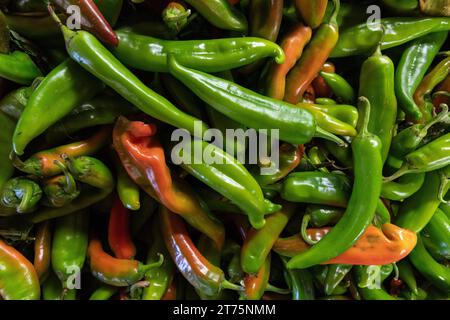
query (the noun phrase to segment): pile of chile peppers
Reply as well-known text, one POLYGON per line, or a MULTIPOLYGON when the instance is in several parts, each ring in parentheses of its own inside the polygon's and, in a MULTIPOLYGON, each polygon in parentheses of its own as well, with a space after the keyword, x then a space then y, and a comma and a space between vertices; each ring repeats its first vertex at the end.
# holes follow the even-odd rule
POLYGON ((12 0, 1 3, 0 34, 0 300, 165 300, 184 299, 389 300, 448 299, 450 295, 450 136, 449 123, 450 84, 449 11, 437 1, 379 1, 382 11, 381 25, 369 27, 364 18, 350 12, 360 12, 363 5, 331 0, 247 0, 137 1, 57 0, 12 0), (278 129, 279 137, 265 139, 278 154, 278 161, 260 154, 252 164, 241 160, 253 157, 250 138, 241 142, 227 136, 223 145, 205 134, 210 127, 224 136, 228 129, 278 129), (70 6, 80 6, 80 29, 69 29, 70 6), (179 128, 190 138, 176 145, 170 135, 179 128), (196 158, 196 149, 220 162, 210 164, 196 158), (262 172, 276 163, 269 175, 262 172))

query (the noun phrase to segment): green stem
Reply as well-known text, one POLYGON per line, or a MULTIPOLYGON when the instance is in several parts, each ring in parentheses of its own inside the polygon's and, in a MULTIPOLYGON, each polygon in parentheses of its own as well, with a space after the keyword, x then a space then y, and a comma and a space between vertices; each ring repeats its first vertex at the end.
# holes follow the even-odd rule
POLYGON ((311 215, 307 214, 303 216, 301 226, 301 235, 304 241, 310 245, 315 245, 318 241, 311 240, 307 233, 307 228, 311 219, 311 215))
POLYGON ((317 126, 316 128, 316 132, 314 136, 314 137, 319 138, 321 138, 335 143, 342 147, 346 147, 347 145, 347 143, 335 135, 317 126))
POLYGON ((244 290, 244 288, 243 287, 230 282, 228 280, 224 279, 221 283, 221 288, 224 289, 235 290, 233 291, 243 292, 244 290))
POLYGON ((291 290, 287 289, 279 288, 274 286, 268 283, 265 289, 266 292, 272 292, 285 295, 291 293, 291 290))

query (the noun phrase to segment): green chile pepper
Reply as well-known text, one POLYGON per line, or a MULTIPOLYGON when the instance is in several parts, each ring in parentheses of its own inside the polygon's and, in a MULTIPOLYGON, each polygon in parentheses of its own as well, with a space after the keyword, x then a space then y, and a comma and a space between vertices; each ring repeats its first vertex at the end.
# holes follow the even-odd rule
POLYGON ((18 89, 11 92, 4 97, 0 102, 0 110, 10 118, 16 122, 17 122, 20 116, 28 102, 28 100, 31 95, 33 91, 33 87, 22 87, 18 89))
POLYGON ((111 50, 117 58, 126 65, 133 68, 146 71, 161 72, 169 72, 168 59, 169 55, 173 55, 180 64, 188 68, 211 73, 229 70, 247 65, 264 58, 270 57, 274 58, 278 64, 284 62, 284 51, 275 43, 264 39, 248 37, 242 38, 229 38, 209 40, 190 40, 180 41, 164 40, 119 30, 117 34, 119 38, 119 46, 111 50))
POLYGON ((23 177, 18 177, 10 180, 5 183, 1 192, 1 205, 2 205, 8 208, 14 208, 18 214, 33 212, 36 208, 36 207, 42 196, 42 191, 40 187, 37 183, 30 179, 23 177))
POLYGON ((351 265, 335 264, 337 265, 332 265, 328 266, 327 274, 326 277, 324 285, 324 290, 326 295, 332 295, 333 293, 344 278, 351 270, 353 266, 351 265))
POLYGON ((344 212, 343 208, 338 208, 326 206, 316 205, 307 205, 305 213, 311 217, 310 221, 311 225, 318 228, 332 225, 336 224, 342 216, 344 212))
POLYGON ((340 99, 345 103, 352 103, 355 99, 355 93, 353 88, 344 78, 339 75, 335 73, 329 73, 321 71, 320 75, 331 89, 336 97, 340 99))
POLYGON ((447 294, 450 292, 450 268, 444 265, 440 264, 429 254, 424 245, 422 238, 422 236, 418 235, 417 244, 413 251, 408 255, 409 259, 414 266, 420 273, 437 287, 447 294))
POLYGON ((408 260, 409 259, 402 259, 401 261, 397 262, 397 266, 399 270, 399 277, 409 288, 412 292, 414 294, 418 294, 419 290, 412 266, 408 260))
POLYGON ((289 259, 280 256, 283 262, 286 282, 290 284, 290 288, 292 292, 292 300, 315 300, 315 290, 314 285, 313 278, 311 274, 308 270, 300 269, 294 270, 285 267, 289 259))
POLYGON ((73 283, 68 283, 71 277, 75 278, 74 280, 81 275, 79 273, 85 262, 88 244, 88 238, 89 216, 87 211, 80 211, 78 212, 67 215, 56 220, 52 244, 52 256, 51 260, 53 270, 61 282, 64 289, 68 289, 73 283))
POLYGON ((193 7, 209 22, 213 25, 221 29, 243 32, 247 31, 248 25, 245 16, 241 12, 237 10, 229 4, 227 0, 186 0, 186 2, 193 7))
POLYGON ((345 57, 357 55, 363 55, 375 49, 380 42, 382 50, 399 46, 407 42, 431 33, 450 30, 450 18, 435 18, 421 17, 417 18, 411 17, 395 17, 393 18, 383 18, 380 22, 382 28, 376 28, 373 26, 371 30, 366 22, 360 24, 346 29, 341 32, 338 42, 331 55, 332 58, 345 57))
POLYGON ((421 231, 426 226, 441 203, 439 196, 440 192, 446 193, 450 187, 450 185, 443 180, 448 181, 450 176, 450 166, 441 171, 435 171, 427 173, 423 184, 419 191, 417 192, 411 197, 405 200, 402 205, 396 219, 396 225, 413 231, 417 233, 421 231))
POLYGON ((358 239, 373 220, 379 199, 381 188, 382 167, 381 152, 381 142, 376 136, 368 132, 368 128, 371 112, 370 107, 370 103, 367 98, 361 97, 359 100, 359 107, 364 112, 360 122, 359 135, 352 141, 352 147, 354 159, 354 168, 355 176, 352 193, 348 202, 346 210, 343 216, 336 225, 323 239, 306 251, 292 258, 288 263, 288 268, 306 268, 326 261, 337 256, 352 246, 358 239))
POLYGON ((78 292, 74 289, 64 289, 58 277, 52 271, 50 275, 42 285, 42 296, 43 300, 77 300, 76 293, 78 292))
POLYGON ((119 160, 116 161, 117 175, 117 193, 122 203, 127 209, 135 211, 140 209, 141 204, 140 203, 140 191, 139 187, 128 175, 128 174, 121 164, 119 160))
MULTIPOLYGON (((319 266, 314 266, 311 270, 315 280, 317 287, 324 287, 325 285, 326 277, 328 273, 328 268, 329 270, 330 266, 324 265, 317 265, 319 266)), ((332 295, 340 295, 345 294, 348 290, 348 284, 340 283, 339 283, 336 288, 332 293, 332 295)))
MULTIPOLYGON (((358 291, 361 295, 364 300, 395 300, 397 299, 390 295, 381 287, 379 288, 375 288, 363 287, 365 288, 358 287, 358 291)), ((356 266, 352 269, 354 270, 354 274, 355 280, 359 283, 361 280, 366 274, 367 270, 367 266, 356 266)))
POLYGON ((87 100, 91 98, 103 88, 103 84, 95 78, 78 66, 75 62, 68 60, 63 63, 54 69, 47 75, 39 86, 32 94, 27 105, 18 122, 14 133, 13 142, 13 147, 16 154, 22 155, 27 145, 36 137, 42 133, 50 126, 65 116, 76 107, 87 100))
POLYGON ((420 190, 425 180, 425 173, 419 173, 415 174, 409 174, 399 178, 398 182, 391 181, 389 182, 383 182, 381 192, 381 197, 390 200, 396 201, 400 201, 408 198, 420 190))
POLYGON ((382 157, 383 163, 387 158, 394 131, 397 114, 397 102, 394 87, 394 75, 395 71, 393 61, 387 56, 382 54, 379 47, 377 51, 363 63, 360 76, 360 80, 359 95, 368 98, 371 104, 371 112, 368 127, 368 131, 377 136, 381 140, 382 146, 382 157))
POLYGON ((429 222, 422 232, 422 239, 426 247, 430 253, 434 257, 439 261, 443 261, 450 260, 450 220, 444 212, 438 208, 429 222))
POLYGON ((173 162, 180 164, 188 172, 230 200, 247 214, 251 223, 255 228, 259 229, 263 227, 265 223, 264 216, 279 210, 280 206, 275 204, 264 198, 263 194, 259 185, 247 170, 236 159, 212 144, 198 140, 193 140, 189 139, 188 143, 182 143, 172 150, 173 162), (194 150, 202 150, 201 155, 208 154, 215 163, 208 164, 200 159, 196 159, 197 154, 194 150))
POLYGON ((105 284, 101 284, 100 287, 93 292, 90 297, 89 300, 94 300, 101 301, 108 300, 113 296, 119 291, 119 288, 117 287, 105 284))
POLYGON ((422 118, 422 112, 416 104, 413 98, 414 93, 425 75, 426 72, 431 65, 436 55, 446 40, 448 32, 436 32, 431 34, 421 37, 410 43, 405 50, 397 67, 395 75, 395 90, 399 105, 408 116, 414 120, 418 120, 422 118))
POLYGON ((70 56, 84 68, 90 72, 116 91, 123 97, 144 112, 153 117, 177 127, 184 128, 194 134, 202 134, 206 129, 206 125, 200 122, 200 130, 195 131, 196 123, 196 119, 180 111, 166 99, 144 85, 132 72, 127 69, 93 36, 90 33, 83 31, 74 32, 61 24, 61 29, 64 35, 66 42, 66 48, 70 56))
POLYGON ((43 183, 43 191, 46 197, 44 204, 51 207, 62 207, 69 203, 78 197, 81 192, 78 190, 76 182, 72 175, 64 168, 63 170, 64 174, 47 179, 43 183))
POLYGON ((0 75, 1 77, 20 84, 27 85, 31 84, 34 79, 42 75, 41 71, 39 69, 35 64, 28 54, 20 51, 14 51, 14 52, 7 54, 0 53, 0 75))
POLYGON ((69 171, 73 176, 77 180, 84 183, 99 189, 107 189, 114 184, 114 179, 108 167, 104 163, 99 160, 95 158, 84 156, 82 156, 74 159, 68 158, 63 157, 66 162, 69 171))
POLYGON ((382 0, 383 4, 385 5, 396 12, 403 13, 410 13, 418 9, 419 1, 417 0, 382 0))

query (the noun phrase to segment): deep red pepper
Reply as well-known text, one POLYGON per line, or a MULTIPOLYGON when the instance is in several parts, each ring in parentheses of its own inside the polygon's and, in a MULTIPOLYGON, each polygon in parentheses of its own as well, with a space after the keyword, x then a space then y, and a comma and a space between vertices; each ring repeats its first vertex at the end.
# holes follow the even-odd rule
POLYGON ((130 229, 129 212, 123 205, 119 198, 116 195, 110 214, 109 226, 108 231, 108 239, 109 245, 115 256, 120 259, 133 259, 136 254, 136 248, 131 238, 130 229))

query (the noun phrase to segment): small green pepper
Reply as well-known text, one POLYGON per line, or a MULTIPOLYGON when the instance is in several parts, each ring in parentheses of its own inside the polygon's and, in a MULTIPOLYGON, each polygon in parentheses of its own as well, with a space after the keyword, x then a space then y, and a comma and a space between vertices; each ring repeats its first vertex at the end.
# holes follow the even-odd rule
POLYGON ((6 207, 11 208, 15 208, 18 214, 24 213, 28 213, 34 211, 36 207, 42 196, 42 191, 40 187, 37 183, 30 179, 23 177, 17 177, 19 178, 14 178, 8 181, 4 184, 3 189, 1 193, 1 204, 6 207))

